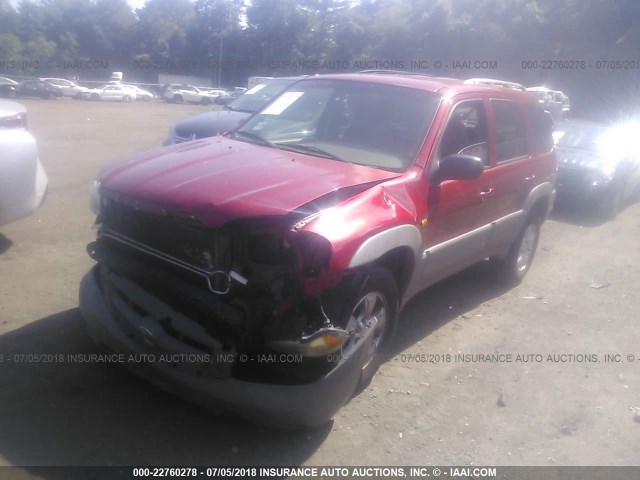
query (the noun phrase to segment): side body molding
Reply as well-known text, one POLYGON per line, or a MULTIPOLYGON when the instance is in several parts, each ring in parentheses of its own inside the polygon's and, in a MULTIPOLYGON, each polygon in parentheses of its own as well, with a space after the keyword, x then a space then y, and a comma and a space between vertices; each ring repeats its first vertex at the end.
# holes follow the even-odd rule
POLYGON ((419 231, 416 226, 406 224, 397 226, 376 234, 366 240, 357 250, 351 259, 349 266, 351 268, 357 267, 371 262, 393 249, 399 247, 409 247, 416 255, 419 250, 422 243, 422 239, 419 231))

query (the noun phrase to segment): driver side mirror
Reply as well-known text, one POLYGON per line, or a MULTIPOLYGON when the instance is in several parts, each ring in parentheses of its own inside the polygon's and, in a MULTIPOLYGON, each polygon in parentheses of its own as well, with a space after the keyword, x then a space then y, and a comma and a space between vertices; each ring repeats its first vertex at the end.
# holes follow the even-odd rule
POLYGON ((454 154, 448 156, 441 160, 435 172, 434 179, 435 183, 440 183, 446 180, 472 180, 480 177, 484 169, 484 164, 478 156, 454 154))

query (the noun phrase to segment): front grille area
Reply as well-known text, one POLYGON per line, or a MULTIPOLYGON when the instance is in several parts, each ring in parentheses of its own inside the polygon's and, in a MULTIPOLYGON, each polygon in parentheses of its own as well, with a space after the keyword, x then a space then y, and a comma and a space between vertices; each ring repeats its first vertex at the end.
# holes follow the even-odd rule
POLYGON ((564 166, 559 166, 557 174, 557 183, 564 185, 580 185, 588 181, 588 177, 590 173, 587 169, 581 168, 576 168, 564 166))
POLYGON ((102 212, 103 222, 103 234, 115 234, 129 239, 209 273, 222 269, 229 266, 230 260, 224 256, 228 249, 226 240, 221 231, 203 227, 195 221, 152 214, 132 207, 116 201, 111 200, 104 203, 102 212))
POLYGON ((216 378, 228 377, 235 359, 235 351, 225 347, 201 325, 172 308, 171 306, 129 280, 103 268, 101 274, 101 281, 107 304, 117 322, 132 341, 138 344, 140 349, 155 355, 155 360, 188 371, 199 376, 208 376, 216 378), (163 361, 163 355, 168 355, 172 359, 178 358, 180 360, 163 361))

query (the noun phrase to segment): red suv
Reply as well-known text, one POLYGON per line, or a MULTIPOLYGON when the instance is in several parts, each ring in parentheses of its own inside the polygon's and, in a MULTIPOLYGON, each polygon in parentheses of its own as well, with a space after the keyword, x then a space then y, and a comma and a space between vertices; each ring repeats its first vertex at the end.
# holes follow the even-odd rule
POLYGON ((533 96, 512 89, 416 75, 379 72, 318 76, 300 80, 231 134, 157 149, 109 166, 100 173, 92 199, 97 215, 98 239, 87 248, 98 264, 82 279, 80 303, 90 336, 110 352, 139 354, 125 365, 153 381, 200 401, 213 401, 259 421, 288 426, 321 425, 375 374, 392 337, 400 309, 422 289, 487 257, 505 279, 518 283, 531 266, 541 225, 553 204, 556 166, 550 120, 533 96))

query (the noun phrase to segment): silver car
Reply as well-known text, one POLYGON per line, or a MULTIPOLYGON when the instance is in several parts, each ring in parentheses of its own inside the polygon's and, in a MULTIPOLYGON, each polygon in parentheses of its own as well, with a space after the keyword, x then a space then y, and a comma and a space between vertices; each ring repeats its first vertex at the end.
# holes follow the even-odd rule
POLYGON ((39 208, 44 200, 47 191, 48 181, 45 171, 39 159, 36 141, 26 128, 26 108, 21 104, 11 101, 1 100, 0 105, 0 226, 29 215, 39 208))
POLYGON ((53 85, 61 88, 64 96, 73 97, 79 97, 80 94, 89 90, 88 88, 80 86, 73 82, 65 79, 57 78, 42 78, 41 80, 45 81, 53 85))
POLYGON ((117 83, 109 84, 99 88, 88 89, 87 91, 81 93, 79 98, 96 101, 101 100, 113 100, 127 102, 136 99, 136 92, 117 83))

